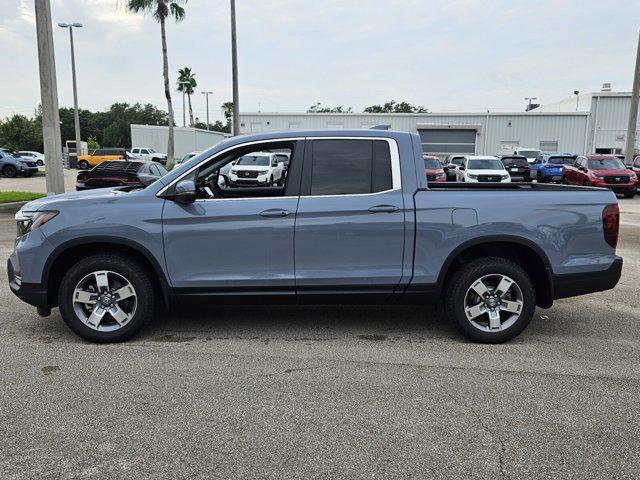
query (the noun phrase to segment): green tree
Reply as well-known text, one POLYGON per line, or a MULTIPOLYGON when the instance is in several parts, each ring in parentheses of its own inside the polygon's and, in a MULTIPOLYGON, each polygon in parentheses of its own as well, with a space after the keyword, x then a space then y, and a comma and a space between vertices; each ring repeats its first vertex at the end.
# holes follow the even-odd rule
POLYGON ((185 67, 178 70, 178 74, 179 73, 177 82, 178 86, 178 91, 182 92, 187 95, 188 101, 190 124, 190 126, 194 126, 194 121, 191 97, 193 94, 197 86, 197 82, 195 78, 195 75, 189 67, 185 67))
POLYGON ((87 140, 87 147, 90 152, 96 150, 100 148, 100 145, 95 136, 89 136, 87 140))
POLYGON ((415 106, 407 102, 396 102, 395 100, 391 100, 381 105, 375 105, 367 107, 364 110, 365 113, 428 113, 428 109, 424 106, 415 106))
POLYGON ((29 150, 42 152, 43 148, 42 125, 40 117, 30 118, 23 115, 16 114, 0 122, 0 146, 12 150, 29 150))
POLYGON ((127 10, 134 13, 151 13, 155 19, 159 22, 161 31, 164 85, 168 109, 169 129, 167 153, 167 166, 169 170, 173 167, 174 161, 174 115, 171 97, 168 60, 166 30, 166 20, 171 17, 177 22, 183 20, 186 14, 185 9, 181 6, 186 3, 186 0, 127 0, 127 10))
POLYGON ((322 106, 320 102, 317 102, 316 104, 308 108, 307 113, 352 113, 352 107, 345 107, 341 105, 333 107, 326 107, 322 106))

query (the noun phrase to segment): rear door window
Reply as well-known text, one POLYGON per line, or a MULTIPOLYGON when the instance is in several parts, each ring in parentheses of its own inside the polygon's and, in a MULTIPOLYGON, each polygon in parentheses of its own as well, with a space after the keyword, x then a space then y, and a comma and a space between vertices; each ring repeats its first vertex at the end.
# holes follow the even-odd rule
POLYGON ((374 193, 392 189, 392 174, 391 157, 388 142, 375 140, 345 140, 313 140, 312 152, 311 195, 348 195, 374 193))

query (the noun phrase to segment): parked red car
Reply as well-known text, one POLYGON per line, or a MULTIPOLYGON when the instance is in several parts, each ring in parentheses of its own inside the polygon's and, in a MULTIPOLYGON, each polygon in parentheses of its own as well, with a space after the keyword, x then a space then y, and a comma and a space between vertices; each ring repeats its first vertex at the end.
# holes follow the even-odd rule
POLYGON ((424 164, 425 168, 425 173, 428 181, 442 182, 446 182, 447 176, 438 157, 437 156, 423 155, 424 164))
POLYGON ((637 191, 638 177, 636 173, 625 166, 623 162, 614 156, 602 155, 578 156, 573 165, 564 167, 564 183, 578 185, 602 187, 612 189, 615 193, 624 194, 626 198, 633 198, 637 191))
POLYGON ((636 156, 631 166, 631 170, 636 174, 636 176, 640 177, 640 156, 636 156))

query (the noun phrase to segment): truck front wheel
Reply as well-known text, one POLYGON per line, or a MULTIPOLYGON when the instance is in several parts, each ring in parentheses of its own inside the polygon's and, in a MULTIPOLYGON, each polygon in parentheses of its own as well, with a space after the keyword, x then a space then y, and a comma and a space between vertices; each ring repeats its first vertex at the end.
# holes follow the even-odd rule
POLYGON ((535 289, 533 283, 525 270, 512 261, 497 257, 485 257, 468 263, 454 273, 445 290, 445 306, 447 315, 465 336, 473 340, 484 343, 502 343, 519 335, 527 326, 533 317, 535 310, 535 289))
POLYGON ((132 258, 121 254, 99 254, 85 258, 69 269, 62 281, 59 291, 59 305, 62 318, 75 333, 87 340, 100 343, 123 341, 135 335, 153 315, 156 298, 155 288, 150 276, 146 269, 132 258))

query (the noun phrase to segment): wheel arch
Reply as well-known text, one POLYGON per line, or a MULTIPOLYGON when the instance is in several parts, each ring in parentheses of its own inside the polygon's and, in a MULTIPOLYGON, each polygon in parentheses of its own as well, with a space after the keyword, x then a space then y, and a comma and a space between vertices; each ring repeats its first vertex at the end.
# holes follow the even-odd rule
POLYGON ((454 249, 445 260, 438 278, 438 284, 444 289, 453 273, 469 260, 481 256, 493 256, 508 259, 516 262, 524 268, 533 281, 536 291, 536 302, 539 307, 548 308, 552 306, 554 296, 552 271, 551 264, 546 254, 540 247, 530 240, 519 236, 503 235, 485 236, 476 238, 463 243, 454 249))
POLYGON ((46 289, 49 306, 56 306, 59 287, 65 271, 78 261, 87 256, 98 253, 122 253, 134 257, 151 273, 152 280, 160 290, 164 304, 167 309, 173 304, 174 296, 163 269, 148 249, 138 243, 125 238, 105 236, 93 236, 66 242, 57 247, 48 258, 43 269, 42 282, 46 289))

